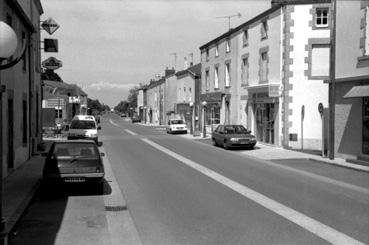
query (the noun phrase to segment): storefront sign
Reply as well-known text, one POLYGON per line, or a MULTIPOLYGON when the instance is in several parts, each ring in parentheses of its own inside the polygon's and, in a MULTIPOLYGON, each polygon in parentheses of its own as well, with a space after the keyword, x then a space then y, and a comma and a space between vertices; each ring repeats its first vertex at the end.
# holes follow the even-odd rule
POLYGON ((44 41, 44 51, 47 52, 58 52, 58 40, 56 39, 49 39, 45 38, 44 41))
POLYGON ((42 66, 47 69, 54 70, 59 68, 62 67, 62 61, 59 60, 54 57, 49 57, 49 58, 42 62, 42 66))
POLYGON ((48 18, 48 19, 44 21, 41 25, 42 28, 51 35, 60 27, 55 21, 54 19, 50 18, 48 18))

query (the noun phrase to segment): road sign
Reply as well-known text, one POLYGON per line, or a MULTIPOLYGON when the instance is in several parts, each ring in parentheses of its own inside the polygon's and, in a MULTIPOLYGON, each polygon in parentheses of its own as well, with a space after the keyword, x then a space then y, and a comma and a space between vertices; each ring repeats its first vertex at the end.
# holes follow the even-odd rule
POLYGON ((44 41, 44 51, 47 52, 58 52, 58 40, 56 39, 49 39, 45 38, 44 41))
POLYGON ((304 120, 305 112, 305 107, 306 106, 302 105, 301 110, 301 120, 304 120))
POLYGON ((322 103, 319 103, 318 108, 319 113, 322 114, 323 113, 324 107, 322 103))
POLYGON ((55 20, 50 17, 51 18, 49 18, 42 23, 41 26, 45 31, 49 33, 49 35, 51 35, 60 27, 59 24, 56 23, 55 20))
POLYGON ((54 57, 49 57, 49 58, 42 62, 42 66, 47 69, 54 70, 59 68, 62 67, 62 61, 59 60, 54 57))

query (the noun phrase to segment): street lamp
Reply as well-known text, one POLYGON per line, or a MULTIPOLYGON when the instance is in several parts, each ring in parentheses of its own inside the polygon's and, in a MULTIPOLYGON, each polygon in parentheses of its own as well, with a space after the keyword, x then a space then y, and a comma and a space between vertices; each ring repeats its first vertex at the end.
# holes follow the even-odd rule
POLYGON ((202 117, 203 121, 202 119, 203 125, 203 138, 206 138, 206 127, 205 123, 206 125, 205 120, 206 119, 205 114, 206 110, 205 110, 207 103, 208 102, 204 101, 200 104, 202 104, 202 117))
MULTIPOLYGON (((16 59, 8 64, 2 65, 3 62, 15 53, 17 46, 17 37, 13 29, 8 25, 0 20, 0 71, 5 69, 11 67, 17 63, 18 63, 21 58, 16 59)), ((2 83, 1 76, 0 72, 0 178, 0 236, 0 244, 6 244, 6 235, 4 234, 5 226, 5 222, 3 216, 3 206, 2 208, 3 198, 3 135, 2 131, 3 127, 3 114, 2 107, 3 109, 2 93, 5 92, 5 87, 2 83)), ((25 51, 25 45, 24 48, 25 51)))

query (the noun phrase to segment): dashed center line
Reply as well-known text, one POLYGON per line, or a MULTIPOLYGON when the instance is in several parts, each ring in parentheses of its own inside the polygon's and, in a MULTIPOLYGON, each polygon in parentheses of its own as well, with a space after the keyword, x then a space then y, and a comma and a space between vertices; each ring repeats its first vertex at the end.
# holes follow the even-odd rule
POLYGON ((170 150, 148 139, 143 138, 142 141, 178 160, 201 173, 218 182, 258 204, 290 221, 329 242, 333 244, 344 245, 356 244, 357 245, 365 245, 361 242, 320 222, 305 215, 268 197, 249 188, 201 165, 170 150))

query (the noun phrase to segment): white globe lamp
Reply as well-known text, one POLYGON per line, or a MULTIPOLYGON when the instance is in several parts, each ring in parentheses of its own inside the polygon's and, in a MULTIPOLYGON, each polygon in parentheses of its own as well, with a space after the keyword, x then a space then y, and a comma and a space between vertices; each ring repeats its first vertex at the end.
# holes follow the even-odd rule
POLYGON ((0 21, 0 59, 4 59, 8 58, 13 55, 17 47, 17 38, 16 34, 12 28, 7 24, 4 22, 0 21))

